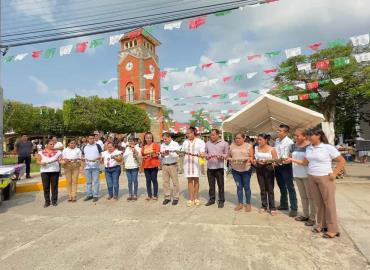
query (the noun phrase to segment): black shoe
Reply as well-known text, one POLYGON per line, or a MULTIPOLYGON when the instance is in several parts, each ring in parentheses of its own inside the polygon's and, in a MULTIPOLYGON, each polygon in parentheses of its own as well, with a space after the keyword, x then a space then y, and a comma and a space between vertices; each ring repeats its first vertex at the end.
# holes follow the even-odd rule
POLYGON ((91 201, 96 202, 100 199, 97 197, 93 197, 93 200, 91 201))
POLYGON ((210 206, 216 203, 213 201, 209 201, 204 205, 206 206, 210 206))
POLYGON ((178 203, 178 199, 175 199, 172 201, 172 205, 177 205, 178 203))
POLYGON ((291 210, 289 213, 289 217, 296 217, 297 215, 297 211, 295 210, 291 210))
POLYGON ((223 208, 224 206, 224 202, 219 202, 218 204, 218 208, 223 208))
POLYGON ((286 211, 290 209, 287 207, 278 206, 277 209, 277 210, 282 211, 286 211))
POLYGON ((89 201, 89 200, 93 199, 93 196, 88 196, 82 201, 89 201))
POLYGON ((26 179, 31 179, 32 178, 29 174, 28 176, 27 174, 26 179))
POLYGON ((166 199, 163 201, 163 205, 166 205, 172 201, 170 199, 166 199))
POLYGON ((53 202, 52 204, 53 206, 57 206, 58 205, 57 202, 53 202))
POLYGON ((46 202, 45 201, 44 208, 46 208, 50 206, 50 203, 46 202))

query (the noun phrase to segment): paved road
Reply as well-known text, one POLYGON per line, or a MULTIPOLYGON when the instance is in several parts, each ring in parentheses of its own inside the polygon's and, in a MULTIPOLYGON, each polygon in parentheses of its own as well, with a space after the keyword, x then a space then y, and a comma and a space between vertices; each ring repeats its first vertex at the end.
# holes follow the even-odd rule
MULTIPOLYGON (((54 269, 249 269, 369 269, 370 251, 370 212, 367 207, 370 203, 370 167, 351 167, 348 172, 354 176, 338 183, 337 189, 338 210, 342 229, 342 237, 332 240, 326 240, 317 235, 312 234, 308 228, 288 217, 286 212, 274 217, 264 214, 258 214, 257 210, 260 205, 257 182, 254 175, 252 180, 253 202, 253 213, 233 212, 236 201, 234 181, 229 177, 226 184, 226 204, 224 209, 219 209, 215 206, 187 208, 184 200, 186 184, 183 179, 181 183, 182 192, 180 206, 164 206, 159 202, 145 202, 143 196, 136 202, 126 202, 127 189, 126 178, 121 178, 122 196, 118 202, 103 199, 96 203, 79 201, 73 204, 67 202, 65 190, 60 191, 60 204, 56 207, 42 208, 43 198, 40 192, 20 194, 0 207, 0 269, 54 269)), ((207 181, 204 177, 201 181, 202 202, 206 201, 208 189, 207 181)), ((140 176, 140 193, 144 195, 144 178, 140 176)), ((79 198, 83 197, 84 188, 79 186, 79 198)), ((102 194, 106 195, 105 183, 102 194)))

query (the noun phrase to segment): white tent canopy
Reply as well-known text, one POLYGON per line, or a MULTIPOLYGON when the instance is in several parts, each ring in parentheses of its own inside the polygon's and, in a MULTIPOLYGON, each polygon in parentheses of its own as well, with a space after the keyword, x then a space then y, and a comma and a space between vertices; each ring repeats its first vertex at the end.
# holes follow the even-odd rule
POLYGON ((311 128, 321 123, 324 119, 322 114, 290 102, 269 94, 264 94, 233 115, 222 123, 222 127, 223 131, 232 133, 243 132, 249 135, 256 135, 260 133, 265 133, 275 131, 280 124, 287 124, 293 131, 297 128, 311 128))

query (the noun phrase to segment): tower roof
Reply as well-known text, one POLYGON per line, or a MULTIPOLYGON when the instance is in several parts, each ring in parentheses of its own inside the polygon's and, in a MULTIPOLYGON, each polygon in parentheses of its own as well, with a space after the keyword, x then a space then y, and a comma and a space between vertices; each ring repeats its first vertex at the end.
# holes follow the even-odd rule
POLYGON ((162 45, 161 44, 161 42, 152 35, 144 30, 143 28, 138 28, 131 31, 125 33, 120 40, 121 41, 122 41, 134 38, 140 36, 144 36, 156 46, 162 45))

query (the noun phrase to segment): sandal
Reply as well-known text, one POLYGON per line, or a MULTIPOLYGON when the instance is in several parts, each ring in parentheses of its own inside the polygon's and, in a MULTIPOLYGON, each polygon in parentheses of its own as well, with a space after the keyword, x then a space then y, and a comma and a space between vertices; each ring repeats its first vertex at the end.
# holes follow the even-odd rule
POLYGON ((276 216, 278 214, 277 210, 271 210, 270 212, 271 216, 276 216))
POLYGON ((159 200, 158 199, 158 197, 154 196, 152 199, 155 201, 159 200))
POLYGON ((307 226, 314 226, 315 225, 315 221, 310 219, 304 223, 306 227, 307 226))
POLYGON ((318 227, 312 229, 313 234, 314 233, 322 233, 324 230, 321 228, 316 228, 318 227))
POLYGON ((146 197, 145 200, 147 201, 149 201, 153 198, 149 197, 146 197))
POLYGON ((333 235, 330 234, 326 232, 326 233, 323 234, 323 238, 328 239, 332 239, 336 237, 340 237, 340 232, 338 232, 333 235))
POLYGON ((307 221, 310 219, 308 217, 300 216, 299 216, 295 218, 295 220, 301 222, 307 221))
POLYGON ((190 200, 187 201, 187 206, 190 207, 192 207, 194 204, 194 202, 190 200))
POLYGON ((137 199, 137 196, 133 196, 132 199, 132 201, 137 201, 138 197, 137 199))
POLYGON ((267 211, 268 210, 264 208, 260 208, 259 211, 260 214, 266 213, 267 211))
POLYGON ((199 206, 200 204, 200 200, 198 199, 197 198, 194 202, 196 206, 199 206))

